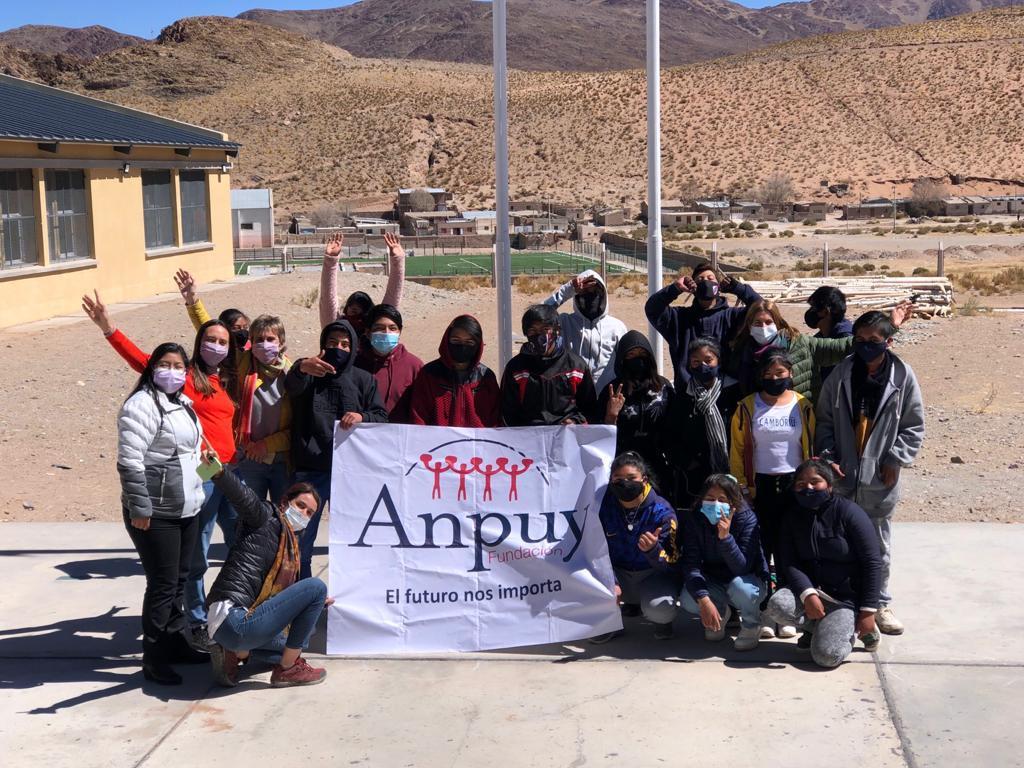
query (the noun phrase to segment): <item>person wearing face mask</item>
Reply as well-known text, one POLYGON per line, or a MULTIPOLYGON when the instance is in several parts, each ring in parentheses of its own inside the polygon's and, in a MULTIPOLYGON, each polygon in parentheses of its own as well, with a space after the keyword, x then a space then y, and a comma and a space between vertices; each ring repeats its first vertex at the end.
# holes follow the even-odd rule
POLYGON ((315 488, 307 483, 296 483, 286 489, 279 503, 273 504, 258 496, 229 472, 213 476, 213 481, 239 512, 241 522, 237 544, 229 554, 208 596, 210 633, 214 641, 210 658, 215 682, 226 687, 235 687, 253 651, 260 652, 278 659, 271 674, 270 685, 275 688, 317 684, 326 678, 326 670, 310 666, 302 657, 322 611, 334 601, 327 597, 327 587, 319 578, 299 578, 300 558, 299 538, 320 506, 320 499, 315 488))
POLYGON ((682 508, 689 508, 697 498, 708 475, 730 472, 729 447, 729 426, 740 397, 739 384, 721 369, 721 350, 717 341, 709 337, 697 337, 690 345, 688 352, 688 368, 690 377, 685 389, 677 393, 671 405, 670 427, 665 436, 666 449, 676 469, 675 503, 682 508))
POLYGON ((662 573, 655 578, 666 582, 657 592, 673 591, 680 596, 680 603, 665 601, 650 607, 647 617, 657 624, 672 623, 680 605, 687 612, 700 617, 706 641, 717 642, 724 639, 733 606, 739 611, 741 628, 733 644, 737 651, 749 651, 757 647, 759 639, 760 605, 767 592, 768 569, 764 558, 757 519, 745 501, 738 483, 730 474, 713 474, 707 477, 696 495, 696 500, 681 518, 682 553, 674 565, 661 565, 662 573))
POLYGON ((866 512, 878 534, 882 559, 880 593, 881 608, 877 618, 880 631, 885 634, 901 634, 905 627, 892 610, 889 583, 892 555, 892 519, 901 491, 901 469, 911 466, 920 451, 925 431, 922 392, 912 368, 891 350, 896 329, 887 313, 871 311, 858 318, 854 325, 854 354, 839 364, 823 388, 817 406, 818 428, 815 438, 816 451, 823 457, 828 456, 837 472, 836 493, 854 501, 866 512))
POLYGON ((566 424, 584 424, 593 418, 597 400, 590 369, 582 359, 568 348, 560 334, 559 317, 555 308, 540 303, 530 307, 524 314, 522 321, 523 334, 528 338, 521 351, 506 366, 501 383, 501 414, 505 426, 536 426, 566 424))
POLYGON ((797 646, 810 651, 813 661, 822 668, 837 668, 849 655, 859 637, 867 650, 875 650, 881 642, 876 623, 880 605, 881 558, 877 536, 868 515, 858 505, 834 492, 835 476, 829 464, 819 458, 803 462, 796 472, 792 502, 783 519, 780 533, 778 555, 780 568, 784 571, 787 586, 775 592, 762 614, 773 621, 797 626, 803 633, 797 646))
POLYGON ((382 304, 372 308, 366 316, 367 337, 361 344, 354 364, 359 368, 370 373, 376 381, 378 390, 392 423, 407 423, 409 419, 409 408, 410 388, 423 366, 422 360, 408 350, 401 342, 403 319, 397 308, 390 305, 382 304))
MULTIPOLYGON (((615 591, 624 617, 635 617, 657 610, 662 603, 674 601, 678 592, 661 580, 648 580, 659 572, 652 564, 660 566, 674 563, 677 556, 677 520, 672 506, 654 491, 652 473, 645 461, 638 453, 628 452, 616 457, 611 466, 609 482, 599 512, 616 581, 615 591)), ((672 625, 670 620, 666 623, 655 623, 655 639, 666 639, 672 637, 672 625)), ((592 643, 605 643, 622 633, 618 631, 590 638, 592 643)))
MULTIPOLYGON (((210 320, 199 327, 182 392, 193 403, 193 409, 202 425, 205 440, 225 464, 230 464, 236 452, 233 429, 235 406, 228 392, 230 379, 224 368, 231 346, 231 335, 226 325, 219 320, 210 320)), ((207 556, 215 525, 220 526, 227 548, 233 546, 237 517, 233 509, 208 480, 203 483, 204 502, 199 514, 200 533, 189 574, 185 593, 189 624, 189 634, 192 644, 202 650, 210 647, 206 624, 204 576, 208 567, 207 556)), ((142 351, 120 330, 113 325, 97 291, 93 297, 83 296, 82 305, 86 313, 100 329, 114 350, 138 373, 144 372, 151 356, 142 351)))
POLYGON ((142 610, 143 650, 143 672, 146 679, 163 685, 181 684, 181 679, 171 663, 204 663, 210 655, 192 647, 186 634, 187 621, 184 609, 184 592, 200 528, 197 518, 203 502, 202 482, 198 472, 203 431, 189 398, 183 393, 189 365, 188 353, 177 343, 160 344, 149 357, 137 383, 118 414, 117 467, 121 482, 124 525, 135 547, 146 576, 146 589, 142 610))
MULTIPOLYGON (((344 235, 339 233, 331 236, 326 243, 321 275, 319 307, 320 325, 324 326, 338 319, 347 319, 361 337, 368 328, 367 316, 374 305, 372 298, 364 292, 356 291, 347 298, 341 312, 339 312, 337 285, 338 268, 344 242, 344 235)), ((398 308, 401 304, 405 272, 406 255, 398 236, 388 233, 383 236, 388 252, 388 280, 381 304, 398 308)))
MULTIPOLYGON (((360 343, 355 331, 346 319, 329 323, 320 334, 320 356, 298 359, 285 377, 285 389, 292 402, 291 461, 295 471, 294 480, 311 484, 317 491, 322 505, 329 502, 335 423, 339 421, 342 428, 347 430, 360 423, 387 423, 388 417, 374 377, 354 365, 360 343)), ((323 507, 317 510, 300 538, 301 560, 300 578, 311 576, 311 560, 323 507)))
POLYGON ((280 318, 272 315, 261 315, 254 320, 250 328, 251 349, 238 356, 232 394, 238 406, 235 426, 236 440, 241 454, 236 466, 240 478, 259 496, 278 501, 287 486, 292 406, 283 382, 292 362, 284 354, 287 348, 284 324, 280 318))
MULTIPOLYGON (((853 336, 852 323, 845 316, 847 306, 845 294, 835 286, 821 286, 814 291, 808 299, 809 309, 805 312, 804 321, 809 328, 817 330, 816 337, 834 339, 847 338, 853 336)), ((820 381, 825 382, 835 366, 821 366, 819 373, 820 381)))
POLYGON ((499 385, 493 372, 480 362, 484 351, 483 332, 478 320, 469 315, 461 315, 452 321, 442 337, 438 350, 440 356, 423 367, 411 387, 409 423, 421 425, 464 427, 476 428, 501 426, 499 385))
MULTIPOLYGON (((796 467, 811 455, 815 425, 814 411, 810 402, 793 389, 793 364, 786 354, 776 350, 764 355, 759 361, 758 376, 760 390, 740 401, 732 420, 730 459, 731 473, 736 477, 746 497, 752 500, 762 534, 761 539, 767 562, 771 565, 782 515, 790 500, 790 488, 796 467)), ((788 624, 779 628, 779 636, 785 638, 795 636, 795 630, 788 624)), ((771 637, 775 630, 766 627, 763 636, 771 637)), ((780 576, 776 563, 775 576, 780 576)))
POLYGON ((694 268, 691 276, 682 277, 649 298, 645 306, 645 315, 667 342, 674 370, 674 385, 677 392, 684 391, 691 375, 688 366, 688 352, 691 342, 698 337, 714 338, 725 354, 746 313, 746 306, 762 298, 749 286, 726 276, 720 279, 710 263, 704 262, 694 268), (686 307, 671 307, 672 303, 685 292, 695 295, 692 304, 686 307), (736 306, 730 306, 724 295, 729 293, 736 295, 738 302, 736 306))
MULTIPOLYGON (((179 269, 174 276, 175 282, 184 300, 188 314, 196 330, 212 319, 201 300, 196 295, 196 283, 194 278, 187 270, 179 269)), ((231 334, 236 357, 245 352, 249 347, 249 333, 250 319, 243 311, 233 308, 223 310, 216 318, 227 327, 231 334)))
POLYGON ((590 368, 597 392, 602 392, 618 373, 615 365, 617 344, 627 330, 623 322, 609 314, 609 298, 606 284, 599 274, 592 270, 586 270, 555 291, 544 303, 556 309, 572 298, 574 311, 558 315, 562 335, 569 348, 583 359, 590 368))
POLYGON ((622 454, 631 451, 642 455, 659 479, 662 488, 672 488, 674 484, 671 466, 665 453, 669 409, 673 394, 672 384, 657 372, 652 349, 648 340, 641 332, 629 331, 619 340, 614 357, 615 378, 601 391, 597 406, 597 414, 603 415, 605 424, 617 426, 616 454, 622 454))

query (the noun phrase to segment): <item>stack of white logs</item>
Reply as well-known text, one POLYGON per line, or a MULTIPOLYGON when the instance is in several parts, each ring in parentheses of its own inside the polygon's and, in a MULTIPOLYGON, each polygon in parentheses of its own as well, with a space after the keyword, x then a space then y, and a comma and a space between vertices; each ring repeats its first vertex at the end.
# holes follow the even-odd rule
POLYGON ((774 281, 749 281, 749 285, 763 297, 781 303, 805 304, 813 292, 821 286, 835 286, 845 294, 848 305, 868 309, 890 309, 898 303, 913 298, 916 307, 915 315, 922 317, 951 317, 954 300, 953 289, 948 277, 880 277, 840 277, 818 278, 805 277, 774 281))

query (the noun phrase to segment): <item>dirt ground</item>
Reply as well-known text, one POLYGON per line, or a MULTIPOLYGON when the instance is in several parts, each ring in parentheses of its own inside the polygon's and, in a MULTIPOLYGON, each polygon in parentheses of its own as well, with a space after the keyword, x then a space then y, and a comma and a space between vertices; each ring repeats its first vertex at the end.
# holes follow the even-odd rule
MULTIPOLYGON (((120 518, 119 486, 115 463, 115 416, 136 377, 84 316, 0 331, 0 460, 5 480, 0 486, 0 521, 52 521, 115 520, 120 518)), ((905 494, 897 515, 903 520, 1024 522, 1024 429, 1024 314, 997 313, 946 320, 914 321, 901 336, 896 350, 914 367, 922 384, 927 406, 927 435, 922 456, 906 474, 905 494)), ((240 307, 252 316, 267 310, 281 314, 287 329, 288 355, 294 358, 317 352, 318 324, 316 309, 301 304, 318 282, 316 273, 303 272, 201 288, 200 294, 213 314, 228 306, 240 307)), ((493 289, 450 291, 407 283, 402 309, 405 318, 404 343, 425 361, 435 358, 439 338, 450 318, 465 311, 476 314, 493 340, 495 297, 493 289)), ((191 346, 193 333, 179 296, 168 294, 162 301, 114 307, 114 322, 145 350, 169 339, 191 346)), ((644 294, 638 290, 621 287, 612 293, 612 311, 634 329, 648 330, 643 314, 644 294)), ((346 273, 339 276, 339 291, 365 290, 375 297, 383 295, 384 277, 346 273)), ((540 295, 514 295, 515 316, 540 295)), ((497 367, 497 346, 492 342, 485 351, 485 363, 497 367)), ((800 323, 803 307, 787 309, 791 322, 800 323)), ((1024 297, 1015 296, 1012 303, 1021 306, 1024 297)))

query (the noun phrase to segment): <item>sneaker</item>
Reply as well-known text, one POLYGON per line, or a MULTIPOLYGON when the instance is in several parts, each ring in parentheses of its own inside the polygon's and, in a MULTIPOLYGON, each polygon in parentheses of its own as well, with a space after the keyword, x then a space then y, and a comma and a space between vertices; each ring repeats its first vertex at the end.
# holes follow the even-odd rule
POLYGON ((622 604, 620 609, 622 617, 629 618, 634 618, 642 615, 642 610, 639 604, 622 604))
POLYGON ((209 653, 214 644, 208 633, 207 625, 197 625, 191 628, 189 634, 189 642, 192 647, 201 651, 209 653))
POLYGON ((734 649, 737 651, 749 651, 757 648, 759 643, 760 627, 754 627, 746 628, 742 626, 734 641, 734 649))
POLYGON ((775 639, 775 631, 773 625, 764 625, 759 628, 759 639, 775 639))
POLYGON ((214 679, 220 685, 226 687, 236 687, 238 680, 238 671, 240 660, 235 653, 214 642, 211 648, 210 657, 214 679))
POLYGON ((673 626, 670 622, 666 624, 657 624, 654 628, 654 640, 667 640, 672 638, 674 634, 673 626))
POLYGON ((273 670, 270 682, 271 686, 276 688, 319 684, 326 678, 326 670, 322 668, 313 668, 300 656, 292 666, 286 669, 277 664, 273 670))
POLYGON ((776 637, 783 639, 791 639, 797 636, 797 631, 794 625, 778 625, 776 633, 776 637))
POLYGON ((903 633, 905 628, 903 623, 896 617, 890 606, 883 606, 878 611, 876 615, 876 624, 877 628, 881 633, 891 635, 899 635, 903 633))
POLYGON ((866 651, 872 652, 876 651, 880 645, 881 635, 877 627, 873 632, 864 635, 860 638, 866 651))
POLYGON ((799 650, 809 651, 811 647, 812 637, 813 637, 812 633, 805 632, 800 635, 797 641, 796 645, 799 650))
POLYGON ((617 630, 615 631, 595 636, 589 639, 589 643, 592 644, 598 645, 607 643, 623 634, 623 630, 617 630))
POLYGON ((721 615, 720 629, 716 631, 705 629, 704 634, 705 640, 711 642, 718 642, 725 638, 727 624, 732 612, 730 607, 726 606, 724 615, 721 615))

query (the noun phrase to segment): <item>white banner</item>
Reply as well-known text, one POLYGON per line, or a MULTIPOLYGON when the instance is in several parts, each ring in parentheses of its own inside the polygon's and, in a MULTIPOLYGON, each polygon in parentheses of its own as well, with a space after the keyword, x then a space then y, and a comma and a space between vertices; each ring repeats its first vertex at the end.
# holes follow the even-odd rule
POLYGON ((340 654, 472 651, 578 640, 623 627, 614 596, 614 577, 598 513, 615 447, 615 429, 603 426, 483 429, 364 424, 350 431, 336 429, 330 510, 330 593, 337 600, 328 613, 327 653, 340 654))

